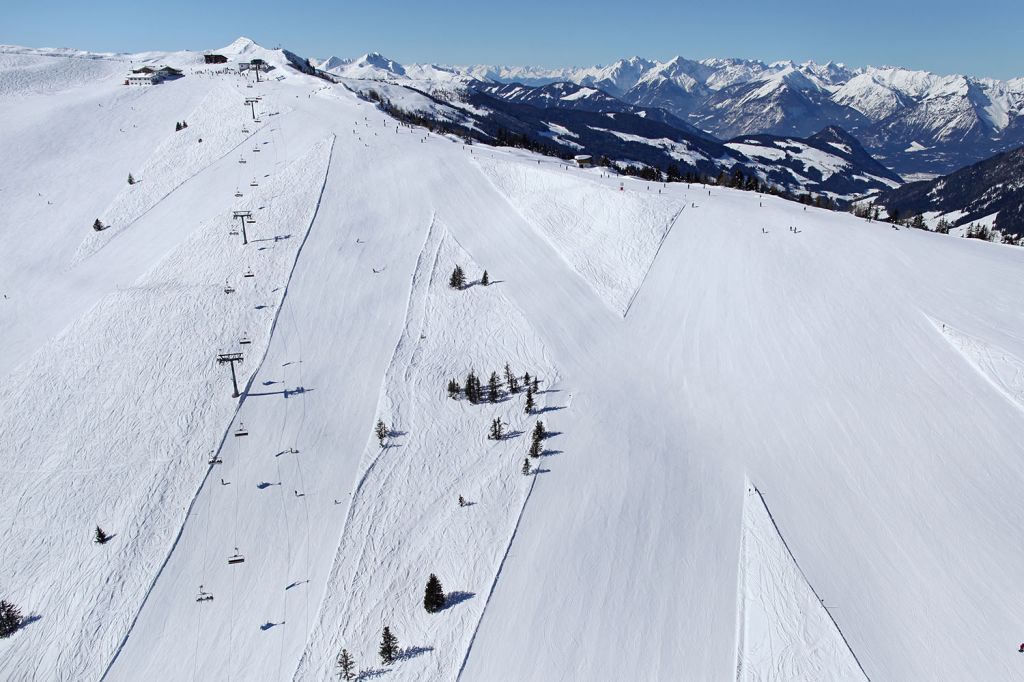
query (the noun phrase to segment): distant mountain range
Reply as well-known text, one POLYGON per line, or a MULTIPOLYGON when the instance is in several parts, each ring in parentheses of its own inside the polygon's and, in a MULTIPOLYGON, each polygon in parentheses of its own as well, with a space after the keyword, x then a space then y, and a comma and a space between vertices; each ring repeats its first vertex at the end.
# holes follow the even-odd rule
MULTIPOLYGON (((679 57, 663 62, 634 57, 602 67, 543 69, 524 67, 402 65, 374 53, 350 61, 332 57, 318 64, 322 70, 346 78, 425 81, 437 83, 484 83, 481 89, 514 102, 513 88, 504 92, 493 89, 495 85, 547 86, 566 82, 594 90, 578 96, 592 101, 588 109, 614 111, 621 105, 663 110, 679 120, 720 139, 763 134, 805 138, 829 126, 839 126, 859 140, 874 157, 901 176, 944 174, 1024 143, 1024 77, 1005 81, 956 75, 944 76, 894 67, 850 69, 842 65, 727 59, 690 60, 679 57)), ((560 97, 558 107, 584 108, 560 97)))
POLYGON ((713 178, 724 172, 731 177, 740 175, 789 193, 821 195, 842 203, 874 191, 890 189, 902 183, 901 177, 873 159, 853 136, 833 125, 807 136, 752 134, 724 141, 662 108, 630 104, 595 87, 562 81, 535 86, 478 79, 452 70, 430 66, 404 67, 377 54, 350 61, 331 59, 320 63, 318 68, 364 96, 384 102, 395 114, 399 112, 431 121, 461 135, 488 142, 503 140, 567 157, 582 154, 640 168, 645 166, 683 177, 701 175, 713 178))

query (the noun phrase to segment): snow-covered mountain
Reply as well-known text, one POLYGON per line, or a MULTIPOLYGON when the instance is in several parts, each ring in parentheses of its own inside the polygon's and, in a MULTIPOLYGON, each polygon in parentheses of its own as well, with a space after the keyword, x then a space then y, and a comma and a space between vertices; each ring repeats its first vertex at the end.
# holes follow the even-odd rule
POLYGON ((833 126, 806 138, 775 136, 750 136, 726 144, 662 109, 629 105, 593 86, 562 82, 539 86, 471 81, 456 86, 402 78, 373 81, 338 79, 372 101, 379 101, 393 113, 440 125, 447 131, 485 142, 500 140, 565 157, 584 154, 624 166, 646 166, 648 170, 680 179, 689 176, 749 175, 777 191, 795 195, 818 194, 845 203, 875 190, 888 189, 902 182, 901 178, 875 161, 852 136, 833 126))
POLYGON ((760 133, 805 136, 830 125, 839 125, 859 138, 891 168, 901 173, 944 173, 1024 142, 1024 78, 1003 81, 954 75, 947 76, 893 67, 851 69, 839 64, 777 62, 768 64, 754 60, 728 59, 690 60, 678 57, 662 62, 634 57, 607 66, 557 70, 495 67, 462 67, 454 69, 468 76, 537 85, 563 80, 596 87, 631 104, 664 109, 721 138, 760 133))
MULTIPOLYGON (((238 40, 215 65, 193 52, 116 55, 9 48, 0 49, 0 241, 0 525, 0 680, 327 682, 339 678, 338 658, 346 651, 359 678, 393 681, 710 680, 793 682, 888 680, 1010 680, 1020 676, 1021 608, 1010 592, 1024 571, 1018 519, 1024 514, 1020 437, 1024 422, 1024 250, 891 226, 726 187, 649 182, 403 124, 380 109, 385 99, 436 118, 464 116, 479 105, 389 80, 326 80, 294 53, 238 40), (183 76, 154 86, 124 85, 127 69, 143 63, 181 68, 183 76), (445 591, 442 609, 425 609, 425 586, 433 573, 445 591), (379 655, 384 627, 399 639, 393 659, 379 655), (264 60, 259 82, 246 63, 264 60)), ((764 155, 857 157, 852 141, 833 129, 808 142, 740 138, 764 155)), ((588 116, 603 135, 640 135, 638 115, 501 103, 543 116, 588 116)))
POLYGON ((904 216, 923 214, 933 229, 940 219, 944 219, 953 227, 976 224, 995 229, 1006 235, 1024 235, 1024 146, 929 181, 919 181, 882 193, 875 202, 892 212, 904 216))

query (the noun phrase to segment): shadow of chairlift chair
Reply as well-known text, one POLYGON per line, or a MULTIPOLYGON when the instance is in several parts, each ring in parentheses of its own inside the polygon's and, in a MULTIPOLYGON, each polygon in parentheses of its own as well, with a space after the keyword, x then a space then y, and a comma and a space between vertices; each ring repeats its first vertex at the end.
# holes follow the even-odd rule
POLYGON ((235 430, 234 435, 235 437, 239 437, 248 436, 249 434, 245 428, 243 423, 239 422, 239 427, 235 430))
POLYGON ((235 553, 228 558, 227 563, 230 565, 244 563, 245 559, 243 555, 240 554, 237 547, 235 549, 235 553))
POLYGON ((200 585, 198 594, 196 598, 196 602, 206 602, 215 600, 212 593, 206 592, 203 585, 200 585))
POLYGON ((259 146, 254 146, 253 151, 255 153, 261 152, 261 150, 259 146))
POLYGON ((255 178, 249 183, 250 187, 257 187, 258 185, 258 183, 255 178))
POLYGON ((254 274, 250 267, 249 269, 245 270, 247 271, 243 274, 243 278, 253 278, 254 274))
POLYGON ((244 333, 241 338, 239 342, 240 345, 248 345, 252 343, 251 339, 247 333, 244 333))

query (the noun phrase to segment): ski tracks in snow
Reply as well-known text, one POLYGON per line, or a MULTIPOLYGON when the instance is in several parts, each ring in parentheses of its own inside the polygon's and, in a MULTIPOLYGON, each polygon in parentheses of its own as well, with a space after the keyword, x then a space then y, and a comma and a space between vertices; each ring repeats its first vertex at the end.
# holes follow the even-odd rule
POLYGON ((740 543, 737 596, 736 662, 736 682, 776 682, 832 680, 864 681, 868 679, 855 655, 832 616, 801 570, 758 489, 747 480, 740 543))
MULTIPOLYGON (((392 432, 383 449, 370 434, 363 458, 362 473, 355 488, 320 612, 295 675, 296 680, 323 679, 332 673, 334 659, 345 646, 369 673, 382 626, 389 625, 405 648, 405 655, 388 673, 398 679, 455 679, 465 659, 537 474, 525 477, 520 471, 529 445, 529 433, 538 417, 523 414, 523 393, 504 395, 501 402, 476 405, 448 398, 444 387, 451 377, 461 382, 472 368, 485 385, 492 370, 501 374, 506 361, 517 375, 539 373, 545 390, 555 391, 556 376, 540 342, 521 313, 494 287, 484 287, 476 281, 482 272, 434 216, 412 277, 405 324, 384 379, 377 410, 392 432), (423 588, 430 573, 438 574, 453 601, 441 613, 427 614, 422 606, 423 588), (448 275, 457 263, 466 271, 469 286, 459 292, 448 287, 448 275), (485 439, 492 417, 505 421, 510 437, 496 442, 485 439), (459 508, 457 496, 464 495, 470 504, 459 508)), ((530 462, 543 471, 546 457, 530 462)), ((544 393, 538 395, 538 409, 545 409, 544 393)))

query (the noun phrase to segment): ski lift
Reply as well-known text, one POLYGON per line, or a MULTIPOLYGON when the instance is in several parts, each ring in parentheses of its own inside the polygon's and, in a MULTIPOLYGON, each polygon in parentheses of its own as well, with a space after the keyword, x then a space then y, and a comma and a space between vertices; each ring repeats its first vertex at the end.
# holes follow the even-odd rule
POLYGON ((247 163, 244 157, 240 157, 238 163, 241 164, 245 164, 247 163))
POLYGON ((249 133, 250 132, 247 126, 243 125, 241 132, 245 133, 249 133))
POLYGON ((242 197, 243 195, 240 191, 240 190, 236 188, 236 192, 234 194, 235 197, 238 198, 242 197))
POLYGON ((238 437, 249 436, 248 432, 245 428, 243 423, 240 422, 238 427, 234 433, 234 437, 238 437))
POLYGON ((235 293, 235 289, 226 281, 224 288, 224 292, 227 294, 235 293))
POLYGON ((258 146, 254 146, 253 151, 254 152, 259 153, 257 152, 261 152, 261 148, 258 146))
POLYGON ((255 118, 254 121, 256 123, 260 123, 261 121, 261 119, 259 118, 255 118))
POLYGON ((256 222, 256 220, 254 218, 250 217, 248 218, 246 218, 245 221, 248 224, 255 224, 256 222))
POLYGON ((222 464, 223 460, 219 456, 215 450, 211 450, 210 457, 207 464, 213 465, 218 464, 222 464))
POLYGON ((252 341, 246 332, 241 338, 239 342, 240 344, 241 345, 248 345, 252 343, 252 341))
POLYGON ((256 187, 258 186, 258 182, 254 179, 250 182, 250 186, 252 187, 256 187))
POLYGON ((202 602, 213 601, 214 597, 213 597, 212 593, 206 592, 203 585, 199 585, 199 592, 196 598, 196 602, 202 602))
POLYGON ((233 229, 229 230, 229 235, 235 236, 239 234, 238 230, 235 228, 231 228, 233 229))
POLYGON ((254 274, 251 269, 247 269, 247 270, 243 275, 244 278, 253 278, 254 274))
POLYGON ((237 547, 236 547, 233 555, 228 558, 227 563, 230 565, 244 563, 245 559, 243 555, 240 554, 237 547))

